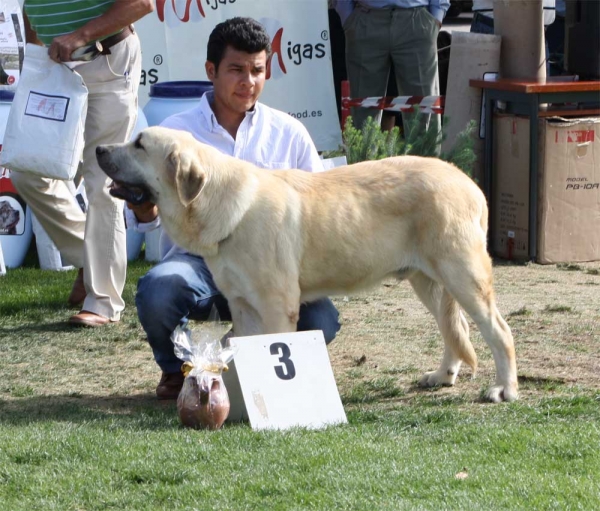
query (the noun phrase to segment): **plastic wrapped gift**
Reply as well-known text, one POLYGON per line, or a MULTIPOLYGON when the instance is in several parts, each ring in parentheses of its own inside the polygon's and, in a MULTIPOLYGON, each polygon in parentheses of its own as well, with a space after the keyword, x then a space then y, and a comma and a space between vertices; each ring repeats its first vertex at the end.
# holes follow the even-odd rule
POLYGON ((223 335, 218 333, 218 323, 208 322, 203 325, 203 330, 193 332, 186 328, 177 327, 172 336, 176 356, 183 361, 182 370, 185 377, 182 389, 179 395, 177 403, 178 414, 183 425, 197 429, 208 429, 215 430, 221 427, 229 414, 230 406, 229 397, 221 375, 228 368, 227 364, 231 361, 235 353, 234 349, 229 347, 223 348, 220 341, 223 335))

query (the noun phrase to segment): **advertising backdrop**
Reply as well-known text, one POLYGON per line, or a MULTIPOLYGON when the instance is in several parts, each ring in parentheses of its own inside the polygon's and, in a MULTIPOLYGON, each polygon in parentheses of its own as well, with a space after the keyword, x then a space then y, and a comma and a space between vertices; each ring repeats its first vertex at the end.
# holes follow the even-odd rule
POLYGON ((307 127, 319 151, 336 149, 342 141, 336 106, 332 72, 326 0, 155 0, 155 11, 134 24, 142 42, 143 68, 140 90, 140 106, 146 104, 151 84, 159 82, 181 80, 207 80, 204 68, 208 36, 216 24, 234 16, 252 17, 264 25, 271 38, 273 53, 267 72, 268 79, 261 97, 261 102, 290 114, 299 119, 307 127))

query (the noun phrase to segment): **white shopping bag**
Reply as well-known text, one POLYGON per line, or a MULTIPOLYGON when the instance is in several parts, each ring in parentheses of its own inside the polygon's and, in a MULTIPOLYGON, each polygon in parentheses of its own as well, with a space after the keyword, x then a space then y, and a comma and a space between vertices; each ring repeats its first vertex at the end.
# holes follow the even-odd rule
POLYGON ((83 153, 85 120, 87 109, 87 88, 79 74, 63 64, 52 61, 48 56, 47 48, 27 43, 22 73, 13 101, 7 123, 0 159, 0 164, 10 170, 31 173, 45 177, 63 180, 70 180, 74 178, 83 153))

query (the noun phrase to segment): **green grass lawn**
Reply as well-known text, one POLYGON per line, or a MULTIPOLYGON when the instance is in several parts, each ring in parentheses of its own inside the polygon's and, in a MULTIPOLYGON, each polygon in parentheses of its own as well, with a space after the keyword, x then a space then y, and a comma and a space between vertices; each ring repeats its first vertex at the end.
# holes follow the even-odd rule
MULTIPOLYGON (((255 432, 246 423, 228 424, 218 432, 187 430, 179 425, 175 403, 156 402, 153 393, 159 375, 132 306, 136 281, 150 266, 138 261, 131 265, 124 297, 128 305, 120 323, 96 330, 70 328, 63 322, 74 312, 64 305, 75 273, 43 272, 34 268, 11 270, 0 281, 0 510, 158 510, 167 509, 230 510, 551 509, 600 509, 600 391, 591 378, 574 381, 557 376, 542 364, 529 364, 537 351, 541 361, 555 353, 534 344, 539 327, 564 329, 568 314, 577 314, 580 306, 562 285, 558 298, 534 305, 513 300, 504 312, 522 342, 522 399, 516 403, 496 405, 482 403, 479 396, 488 379, 489 356, 478 338, 473 339, 482 363, 481 381, 463 379, 454 389, 418 390, 414 384, 421 372, 429 368, 429 352, 437 362, 442 352, 433 326, 412 312, 408 286, 389 287, 362 297, 361 301, 335 299, 346 327, 328 349, 349 423, 317 431, 255 432), (361 336, 362 329, 375 330, 382 344, 390 337, 409 337, 418 357, 406 352, 388 352, 378 359, 376 342, 361 336), (394 324, 377 325, 372 312, 403 309, 394 324), (363 351, 368 354, 366 364, 352 358, 363 351)), ((593 312, 590 322, 571 334, 570 343, 581 341, 584 362, 597 362, 599 348, 596 330, 600 314, 593 312)), ((554 267, 552 275, 530 274, 538 286, 575 277, 554 267)), ((508 284, 516 268, 496 269, 499 289, 508 284)), ((600 276, 581 271, 581 282, 600 282, 600 276)), ((540 270, 519 267, 523 274, 540 270)))

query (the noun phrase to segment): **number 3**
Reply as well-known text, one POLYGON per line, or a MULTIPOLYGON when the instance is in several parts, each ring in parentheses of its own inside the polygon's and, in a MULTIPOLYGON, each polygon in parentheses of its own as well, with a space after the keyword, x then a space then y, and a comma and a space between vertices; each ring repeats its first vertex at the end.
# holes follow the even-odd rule
POLYGON ((274 367, 276 375, 283 380, 290 380, 294 378, 296 373, 294 365, 290 358, 291 353, 288 345, 284 343, 273 343, 270 347, 270 351, 271 355, 279 355, 279 360, 285 367, 285 371, 283 370, 283 366, 276 366, 274 367))

